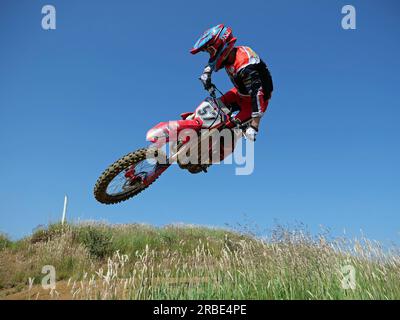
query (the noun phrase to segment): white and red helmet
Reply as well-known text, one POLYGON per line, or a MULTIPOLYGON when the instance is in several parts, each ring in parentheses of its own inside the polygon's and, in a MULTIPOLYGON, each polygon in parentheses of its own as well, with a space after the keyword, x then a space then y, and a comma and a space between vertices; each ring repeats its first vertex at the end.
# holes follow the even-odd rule
POLYGON ((204 33, 198 40, 190 51, 192 54, 196 54, 201 51, 207 51, 210 55, 209 65, 216 71, 222 68, 223 63, 233 49, 237 39, 233 36, 231 27, 226 27, 222 24, 216 26, 205 31, 204 33))

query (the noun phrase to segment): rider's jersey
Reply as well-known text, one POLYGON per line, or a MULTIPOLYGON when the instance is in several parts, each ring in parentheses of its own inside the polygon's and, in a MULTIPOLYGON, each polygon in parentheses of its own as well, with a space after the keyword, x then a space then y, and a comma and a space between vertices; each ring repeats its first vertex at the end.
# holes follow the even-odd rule
POLYGON ((236 51, 235 61, 229 65, 225 65, 225 69, 234 85, 240 94, 252 96, 252 104, 253 116, 259 116, 260 110, 259 101, 256 99, 262 89, 265 99, 269 99, 273 90, 273 82, 269 71, 266 65, 254 51, 249 47, 243 46, 235 47, 236 51))
POLYGON ((235 61, 230 65, 225 65, 225 69, 232 80, 235 84, 235 80, 239 72, 244 68, 250 65, 256 64, 260 63, 261 59, 260 58, 250 47, 240 46, 236 48, 236 52, 235 61))

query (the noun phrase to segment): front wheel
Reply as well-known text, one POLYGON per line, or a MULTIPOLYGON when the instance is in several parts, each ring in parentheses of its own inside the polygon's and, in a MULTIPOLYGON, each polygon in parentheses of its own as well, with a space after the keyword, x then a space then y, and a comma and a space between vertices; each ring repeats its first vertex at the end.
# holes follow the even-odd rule
POLYGON ((115 204, 129 199, 137 195, 152 184, 168 167, 168 164, 161 164, 155 159, 167 159, 160 150, 144 148, 128 154, 118 160, 107 168, 97 180, 94 190, 94 196, 100 203, 107 204, 115 204))

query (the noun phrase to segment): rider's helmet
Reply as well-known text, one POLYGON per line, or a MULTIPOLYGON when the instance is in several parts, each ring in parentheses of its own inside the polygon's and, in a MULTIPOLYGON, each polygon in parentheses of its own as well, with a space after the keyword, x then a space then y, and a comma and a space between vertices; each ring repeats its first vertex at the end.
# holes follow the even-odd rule
POLYGON ((190 52, 193 54, 196 54, 201 51, 207 51, 210 55, 209 65, 216 71, 222 68, 223 63, 230 53, 234 47, 237 38, 233 37, 232 30, 230 27, 225 27, 222 23, 216 26, 207 30, 203 34, 194 45, 190 52))

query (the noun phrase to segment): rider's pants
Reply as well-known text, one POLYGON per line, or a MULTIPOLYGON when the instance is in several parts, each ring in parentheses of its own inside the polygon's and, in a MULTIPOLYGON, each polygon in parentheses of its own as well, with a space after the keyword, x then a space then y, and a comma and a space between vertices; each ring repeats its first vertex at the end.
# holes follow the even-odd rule
POLYGON ((240 94, 236 88, 233 88, 227 92, 221 97, 221 101, 230 109, 233 111, 239 111, 235 118, 236 118, 243 122, 250 119, 255 111, 258 114, 262 115, 267 109, 270 97, 265 100, 264 91, 260 90, 257 96, 257 106, 258 110, 256 111, 252 109, 252 101, 250 95, 244 95, 240 94))

